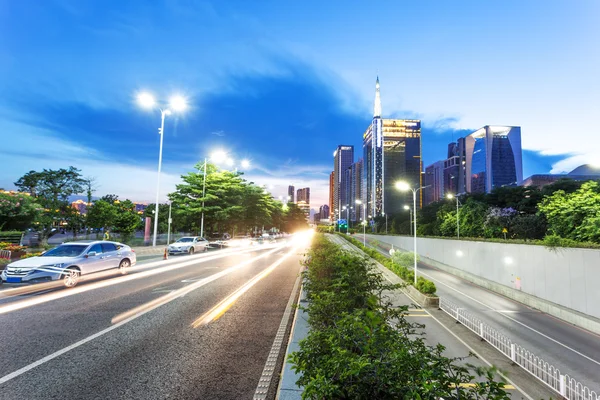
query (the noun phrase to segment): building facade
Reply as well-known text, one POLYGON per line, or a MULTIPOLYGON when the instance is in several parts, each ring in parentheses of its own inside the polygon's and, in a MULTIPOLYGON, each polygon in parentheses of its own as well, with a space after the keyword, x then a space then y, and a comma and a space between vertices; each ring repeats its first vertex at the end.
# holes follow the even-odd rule
POLYGON ((346 191, 346 185, 344 181, 344 173, 351 166, 354 161, 354 147, 351 145, 339 145, 334 153, 334 195, 332 211, 331 212, 335 215, 334 219, 337 219, 340 211, 343 205, 347 204, 346 191))
POLYGON ((424 177, 423 201, 423 205, 427 205, 442 200, 444 197, 445 192, 444 171, 444 167, 447 160, 443 161, 438 161, 426 167, 424 177))
POLYGON ((351 169, 352 173, 351 191, 351 198, 350 205, 353 207, 351 215, 351 221, 355 222, 360 220, 364 218, 362 214, 362 185, 363 181, 362 177, 363 173, 363 162, 362 158, 352 165, 351 169), (358 199, 361 203, 357 203, 358 199))
POLYGON ((443 174, 444 184, 444 194, 462 194, 466 192, 466 184, 465 180, 466 174, 465 145, 465 138, 461 138, 456 142, 450 143, 448 146, 448 153, 447 158, 444 162, 444 170, 443 174))
POLYGON ((295 188, 293 185, 289 185, 288 188, 288 201, 291 202, 295 202, 295 188))
POLYGON ((520 185, 523 180, 522 164, 521 131, 520 127, 502 126, 485 126, 465 137, 466 185, 466 191, 470 193, 489 193, 496 187, 520 185))
MULTIPOLYGON (((414 188, 422 187, 421 172, 422 168, 421 149, 421 120, 387 119, 381 117, 380 82, 377 78, 373 120, 363 135, 363 182, 364 186, 362 199, 367 217, 370 215, 374 217, 399 213, 403 210, 403 206, 407 199, 412 196, 398 191, 395 187, 396 182, 404 181, 414 188)), ((422 191, 418 191, 420 206, 422 191)))
POLYGON ((296 197, 297 203, 303 202, 309 204, 310 204, 310 188, 306 187, 308 188, 302 188, 297 190, 297 195, 296 197))
POLYGON ((323 219, 328 219, 329 217, 329 211, 330 209, 328 205, 322 205, 319 210, 320 218, 323 219))
POLYGON ((333 220, 334 208, 334 203, 335 205, 334 198, 334 190, 335 176, 333 170, 330 174, 329 181, 329 216, 331 220, 333 220))

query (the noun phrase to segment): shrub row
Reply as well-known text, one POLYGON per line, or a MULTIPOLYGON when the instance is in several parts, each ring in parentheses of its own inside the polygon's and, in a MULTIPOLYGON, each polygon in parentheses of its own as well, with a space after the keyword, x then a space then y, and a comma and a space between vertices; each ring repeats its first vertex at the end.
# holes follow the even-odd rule
POLYGON ((434 347, 426 346, 423 335, 417 334, 422 326, 406 321, 407 307, 394 308, 383 294, 399 286, 384 284, 383 279, 368 259, 345 252, 321 235, 315 235, 313 245, 306 258, 307 269, 303 276, 303 282, 308 302, 307 310, 309 327, 308 335, 299 343, 299 350, 291 354, 289 360, 300 377, 296 383, 303 388, 302 399, 430 399, 449 398, 472 399, 508 399, 502 383, 494 380, 495 370, 470 367, 463 359, 443 357, 444 348, 441 344, 434 347), (484 377, 475 382, 476 375, 484 377))
MULTIPOLYGON (((342 237, 359 248, 368 255, 383 265, 405 281, 406 283, 414 286, 414 272, 412 268, 410 268, 414 261, 412 252, 404 252, 397 250, 393 257, 391 259, 385 256, 375 249, 371 247, 364 246, 362 242, 350 236, 341 234, 338 236, 342 237)), ((434 283, 422 277, 418 277, 417 282, 416 289, 422 293, 431 296, 435 295, 437 289, 434 283)))

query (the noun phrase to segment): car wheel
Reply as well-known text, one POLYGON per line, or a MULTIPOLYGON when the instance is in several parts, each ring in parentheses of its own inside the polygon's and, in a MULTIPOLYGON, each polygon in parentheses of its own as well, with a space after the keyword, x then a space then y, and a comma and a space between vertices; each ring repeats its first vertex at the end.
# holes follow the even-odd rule
POLYGON ((120 263, 118 269, 119 267, 119 272, 123 275, 127 274, 128 270, 128 269, 131 265, 130 261, 127 259, 123 259, 120 263))
POLYGON ((189 251, 188 252, 189 255, 193 255, 195 250, 194 247, 190 247, 189 251))
POLYGON ((65 270, 62 277, 63 283, 65 287, 70 288, 76 286, 79 280, 80 276, 80 271, 74 268, 70 267, 65 270))

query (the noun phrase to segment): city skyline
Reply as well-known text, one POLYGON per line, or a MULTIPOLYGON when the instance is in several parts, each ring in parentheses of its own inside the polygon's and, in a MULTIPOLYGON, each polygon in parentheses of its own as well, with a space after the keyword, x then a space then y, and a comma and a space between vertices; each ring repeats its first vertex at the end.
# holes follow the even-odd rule
POLYGON ((327 203, 330 151, 340 142, 360 147, 361 141, 352 134, 369 123, 372 106, 372 82, 377 73, 384 84, 383 101, 390 117, 421 119, 424 166, 444 158, 446 144, 486 124, 504 123, 523 127, 523 176, 569 171, 579 165, 599 161, 593 119, 600 84, 593 69, 600 59, 595 40, 600 32, 592 17, 600 11, 598 2, 559 3, 510 1, 499 4, 440 5, 433 11, 421 4, 384 3, 379 8, 383 23, 367 33, 347 28, 359 23, 372 6, 344 4, 343 15, 336 12, 340 3, 284 7, 274 2, 252 7, 242 2, 212 3, 160 2, 152 6, 140 2, 107 1, 100 6, 73 1, 49 1, 39 5, 39 12, 33 13, 27 5, 18 2, 0 10, 0 33, 6 39, 0 46, 0 54, 6 62, 1 65, 0 135, 4 144, 0 154, 6 165, 0 175, 0 188, 13 189, 12 183, 29 170, 74 166, 99 179, 99 191, 138 201, 153 202, 157 159, 159 114, 140 111, 133 101, 138 90, 147 89, 164 100, 177 91, 188 98, 191 108, 186 114, 166 119, 162 200, 183 175, 215 148, 227 148, 238 158, 251 158, 252 168, 244 173, 248 180, 269 186, 275 197, 285 194, 290 181, 311 188, 314 205, 327 203), (472 22, 484 16, 489 24, 508 23, 511 29, 477 31, 472 22), (403 51, 384 51, 385 57, 364 57, 376 42, 378 50, 391 49, 400 40, 403 51), (394 14, 426 15, 394 25, 394 14), (303 21, 314 20, 318 29, 307 33, 303 21), (405 63, 406 54, 417 54, 416 62, 405 63), (475 68, 481 59, 492 60, 485 68, 475 68), (169 49, 166 60, 155 48, 169 49), (323 35, 322 26, 338 34, 323 35), (114 180, 125 170, 128 179, 114 180), (239 37, 250 38, 241 44, 239 37))

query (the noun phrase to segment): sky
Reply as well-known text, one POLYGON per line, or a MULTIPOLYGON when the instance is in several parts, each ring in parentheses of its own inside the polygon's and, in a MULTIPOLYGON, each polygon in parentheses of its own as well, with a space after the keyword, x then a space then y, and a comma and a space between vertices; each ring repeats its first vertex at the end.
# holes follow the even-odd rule
POLYGON ((379 75, 384 117, 422 119, 422 154, 425 165, 444 158, 448 143, 485 125, 516 125, 522 128, 524 175, 567 172, 584 163, 600 163, 600 133, 595 118, 600 108, 600 2, 593 0, 419 1, 286 1, 112 0, 0 0, 0 187, 11 190, 15 181, 27 171, 74 166, 98 182, 98 195, 112 193, 137 201, 153 202, 156 191, 160 112, 141 109, 134 100, 141 91, 151 91, 165 106, 173 94, 185 95, 190 109, 166 117, 160 199, 164 201, 183 175, 217 149, 226 149, 234 160, 249 159, 252 165, 243 173, 248 180, 269 187, 274 196, 287 195, 287 186, 310 187, 312 208, 328 203, 328 178, 333 166, 333 151, 338 144, 354 144, 357 159, 362 151, 362 134, 372 118, 375 79, 379 75))

